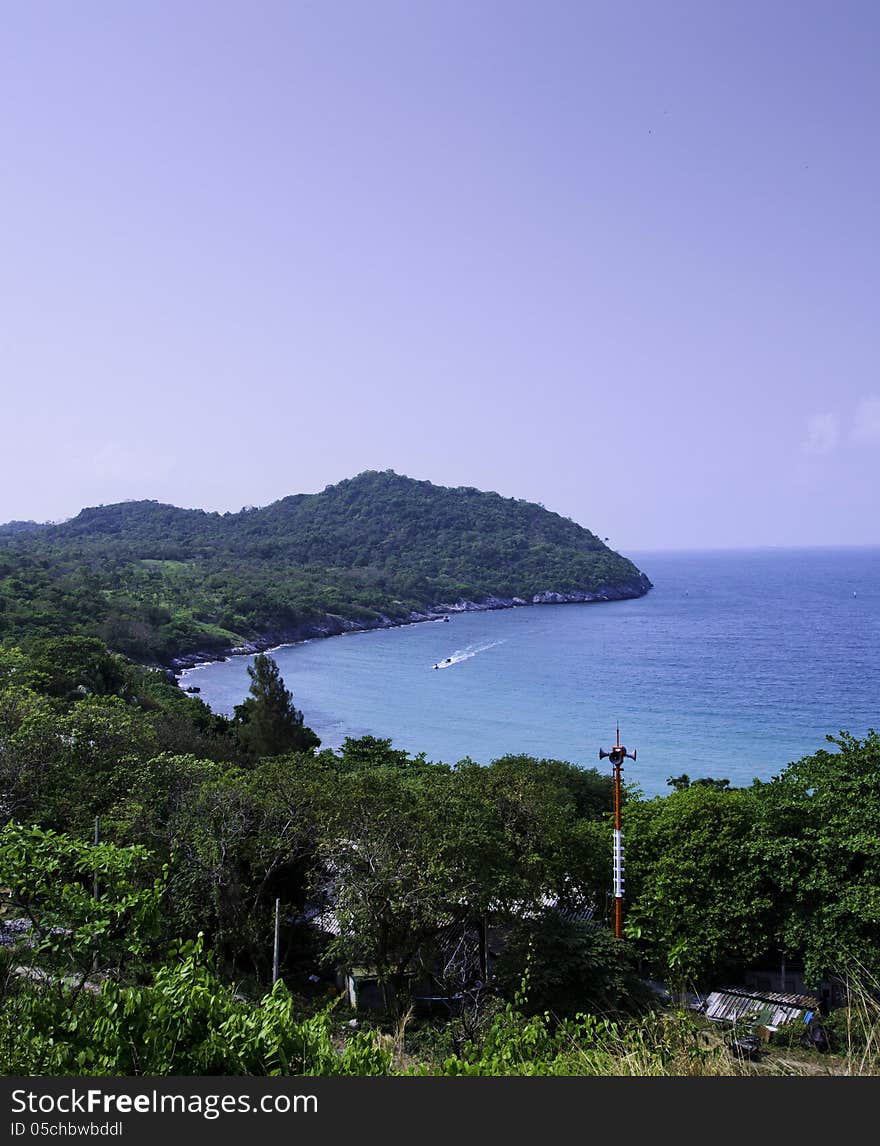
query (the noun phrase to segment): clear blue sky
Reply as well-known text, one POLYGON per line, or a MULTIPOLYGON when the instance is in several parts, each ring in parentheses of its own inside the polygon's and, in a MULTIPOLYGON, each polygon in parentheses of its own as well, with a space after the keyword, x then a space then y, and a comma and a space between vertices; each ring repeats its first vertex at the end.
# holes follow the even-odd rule
POLYGON ((314 490, 370 467, 536 500, 589 526, 619 548, 880 543, 880 378, 877 341, 880 292, 880 4, 845 1, 591 2, 450 0, 342 2, 5 2, 0 41, 0 381, 3 395, 0 518, 65 519, 84 506, 142 497, 223 511, 314 490))

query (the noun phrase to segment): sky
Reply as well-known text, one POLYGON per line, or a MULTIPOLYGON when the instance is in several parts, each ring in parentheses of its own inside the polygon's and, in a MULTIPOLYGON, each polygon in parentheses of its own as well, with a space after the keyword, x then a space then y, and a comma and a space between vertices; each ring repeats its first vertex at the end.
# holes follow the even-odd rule
POLYGON ((264 504, 376 468, 536 501, 589 527, 619 549, 880 544, 880 378, 877 335, 880 292, 880 5, 849 0, 602 0, 338 0, 130 2, 0 0, 0 519, 66 520, 85 506, 144 498, 219 511, 264 504))

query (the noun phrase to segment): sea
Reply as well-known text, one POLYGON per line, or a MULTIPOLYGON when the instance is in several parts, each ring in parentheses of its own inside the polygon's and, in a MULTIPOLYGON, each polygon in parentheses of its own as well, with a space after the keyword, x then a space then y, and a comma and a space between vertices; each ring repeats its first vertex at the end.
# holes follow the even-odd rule
MULTIPOLYGON (((820 749, 837 750, 826 738, 845 731, 861 738, 880 723, 880 548, 738 550, 734 551, 626 553, 655 585, 642 599, 605 603, 545 605, 449 615, 450 619, 308 641, 271 651, 296 704, 326 747, 337 749, 346 737, 377 736, 430 761, 487 763, 508 753, 558 759, 605 771, 609 763, 598 755, 614 743, 618 724, 622 742, 637 758, 626 762, 623 778, 647 797, 668 793, 671 776, 714 777, 739 787, 777 775, 787 764, 820 749)), ((229 715, 248 692, 250 655, 187 669, 180 684, 200 689, 201 698, 215 711, 229 715)))

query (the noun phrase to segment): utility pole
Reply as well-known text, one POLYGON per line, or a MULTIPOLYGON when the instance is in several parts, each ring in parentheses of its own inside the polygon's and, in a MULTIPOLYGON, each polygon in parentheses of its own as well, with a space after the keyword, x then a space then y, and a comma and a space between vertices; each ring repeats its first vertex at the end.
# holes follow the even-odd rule
MULTIPOLYGON (((97 974, 99 962, 99 955, 98 940, 95 938, 92 956, 92 973, 97 974)), ((96 860, 96 866, 93 873, 93 897, 96 901, 99 897, 99 889, 97 859, 96 860)), ((100 838, 99 831, 99 816, 96 816, 94 827, 94 847, 98 847, 100 838)))
MULTIPOLYGON (((99 899, 98 874, 97 867, 94 872, 93 881, 93 899, 99 899)), ((94 837, 94 845, 96 848, 99 844, 99 817, 95 816, 94 837)))
POLYGON ((274 938, 272 983, 275 984, 279 976, 280 927, 280 898, 276 898, 275 905, 274 938))
POLYGON ((599 749, 599 759, 609 758, 612 764, 613 770, 614 821, 613 838, 613 860, 612 864, 614 907, 614 934, 617 939, 622 939, 623 905, 624 882, 623 877, 623 848, 621 824, 621 785, 623 762, 625 758, 631 758, 635 763, 637 753, 635 749, 631 754, 620 742, 619 724, 617 725, 615 744, 609 751, 599 749))

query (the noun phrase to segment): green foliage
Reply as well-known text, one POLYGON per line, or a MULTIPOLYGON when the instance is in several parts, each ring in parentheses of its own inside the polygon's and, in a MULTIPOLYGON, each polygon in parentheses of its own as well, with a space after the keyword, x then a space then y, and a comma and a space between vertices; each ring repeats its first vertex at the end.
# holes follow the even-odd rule
POLYGON ((756 855, 766 874, 767 888, 783 915, 778 926, 779 945, 788 951, 798 952, 803 958, 808 979, 818 981, 830 975, 840 975, 846 967, 858 967, 861 975, 880 980, 880 736, 872 730, 862 742, 846 733, 828 740, 839 748, 836 753, 823 750, 790 765, 770 783, 756 783, 753 789, 758 813, 754 845, 756 855))
POLYGON ((416 1072, 460 1076, 627 1076, 708 1075, 739 1073, 732 1067, 722 1048, 710 1040, 685 1013, 666 1014, 650 1013, 626 1022, 584 1013, 558 1024, 550 1014, 525 1015, 515 1004, 509 1004, 494 1019, 484 1039, 468 1045, 460 1055, 449 1056, 433 1070, 423 1068, 416 1072))
POLYGON ((558 1016, 569 1016, 584 1012, 597 1013, 644 1010, 653 997, 637 976, 633 954, 629 947, 617 941, 605 926, 587 921, 568 921, 556 912, 546 912, 539 916, 519 921, 506 939, 501 957, 494 969, 493 982, 509 998, 513 998, 524 976, 528 972, 528 999, 522 1008, 529 1014, 550 1012, 558 1016))
MULTIPOLYGON (((407 974, 444 963, 447 946, 488 916, 500 921, 542 906, 548 897, 578 905, 605 895, 609 838, 598 807, 608 801, 608 786, 562 762, 508 757, 484 768, 465 762, 454 769, 409 757, 386 742, 368 737, 347 742, 340 757, 330 753, 265 762, 253 773, 253 789, 276 824, 311 853, 313 897, 325 896, 339 930, 330 941, 330 953, 345 965, 373 968, 392 1006, 404 996, 407 974)), ((460 984, 463 988, 482 974, 476 965, 460 984)))
POLYGON ((358 738, 346 737, 340 751, 341 762, 346 769, 360 769, 374 767, 411 768, 424 763, 424 756, 414 759, 405 751, 393 748, 391 739, 383 739, 368 735, 358 738))
POLYGON ((558 898, 565 907, 580 908, 604 901, 609 875, 610 831, 601 821, 612 805, 611 780, 592 769, 582 769, 566 762, 511 755, 496 760, 487 768, 470 763, 459 765, 458 775, 470 799, 488 801, 498 819, 515 862, 512 866, 514 899, 532 901, 537 889, 558 898))
MULTIPOLYGON (((0 910, 32 923, 28 936, 0 951, 0 982, 7 1060, 38 1071, 380 1071, 386 1069, 388 1049, 368 1038, 341 1043, 327 1015, 306 1021, 280 986, 255 1007, 235 997, 223 979, 268 982, 274 899, 283 902, 282 965, 289 972, 305 957, 309 974, 321 956, 376 972, 393 1009, 404 1004, 410 976, 472 1001, 448 1028, 442 1069, 452 1073, 711 1073, 717 1065, 687 1024, 648 1018, 635 1028, 619 1014, 640 1004, 627 951, 601 927, 563 923, 561 915, 590 908, 601 917, 609 880, 611 785, 607 776, 560 761, 510 755, 488 765, 431 763, 375 736, 347 740, 340 751, 289 750, 310 745, 301 716, 270 658, 255 661, 252 692, 235 724, 216 716, 159 672, 133 665, 88 636, 58 636, 0 648, 0 814, 8 825, 0 834, 0 910), (202 931, 210 959, 185 947, 166 967, 152 967, 151 956, 173 939, 191 940, 202 931), (486 988, 486 936, 508 944, 486 988), (579 1012, 617 1014, 613 1029, 579 1012), (496 1014, 496 986, 515 1000, 496 1014), (101 816, 101 846, 90 845, 95 815, 101 816), (530 978, 528 997, 515 992, 525 967, 530 978), (174 1008, 187 1016, 173 1045, 174 1008)), ((857 972, 871 986, 862 1005, 852 993, 847 1037, 854 1074, 877 1064, 876 984, 880 978, 880 739, 873 731, 862 741, 841 733, 833 747, 790 765, 771 781, 733 790, 725 780, 672 778, 675 792, 645 802, 631 792, 623 811, 627 862, 627 929, 642 964, 675 986, 715 984, 760 957, 802 959, 808 982, 857 972)))
POLYGON ((293 998, 280 981, 269 994, 251 1004, 238 998, 232 987, 223 984, 210 966, 201 939, 179 946, 169 962, 157 969, 150 985, 123 987, 109 979, 97 994, 49 993, 23 986, 6 1000, 0 1015, 0 1073, 23 1075, 111 1075, 115 1076, 210 1075, 375 1075, 390 1071, 390 1054, 373 1036, 360 1032, 338 1050, 332 1041, 329 1011, 301 1019, 293 998))
POLYGON ((164 753, 218 761, 228 764, 245 762, 245 753, 228 720, 211 712, 203 702, 184 693, 165 672, 128 664, 91 639, 65 638, 31 644, 26 651, 15 648, 0 649, 0 816, 85 835, 96 815, 107 816, 125 795, 142 788, 147 762, 164 753))
POLYGON ((808 1041, 808 1025, 804 1023, 803 1019, 799 1018, 782 1024, 771 1034, 774 1046, 789 1049, 797 1049, 805 1047, 808 1041))
POLYGON ((349 966, 360 965, 375 968, 390 1007, 395 1005, 404 991, 405 977, 422 950, 455 921, 478 916, 495 890, 504 891, 492 878, 495 873, 502 881, 506 875, 504 845, 489 807, 468 800, 453 774, 442 771, 407 773, 395 768, 380 767, 340 773, 335 785, 324 794, 319 817, 318 855, 334 877, 333 911, 340 924, 340 933, 334 940, 330 951, 349 966))
POLYGON ((36 690, 50 696, 73 701, 93 693, 103 696, 123 693, 130 680, 123 659, 110 653, 99 638, 65 636, 34 641, 28 649, 30 664, 34 673, 36 690))
POLYGON ((758 958, 769 946, 775 929, 774 903, 767 886, 765 866, 753 845, 758 809, 752 791, 695 784, 667 796, 626 805, 624 823, 627 852, 628 909, 627 922, 631 934, 637 934, 650 963, 662 977, 670 977, 678 984, 697 984, 758 958))
POLYGON ((721 791, 726 790, 730 787, 730 782, 728 778, 720 779, 709 777, 702 777, 691 781, 689 775, 685 773, 676 777, 669 777, 666 783, 676 791, 683 791, 693 785, 710 787, 721 791))
POLYGON ((880 1010, 876 998, 857 996, 850 1005, 837 1007, 822 1019, 822 1025, 828 1039, 830 1051, 851 1057, 869 1054, 876 1058, 880 1057, 880 1010))
POLYGON ((235 707, 235 730, 250 757, 254 759, 291 752, 304 752, 320 746, 320 740, 313 731, 304 724, 303 714, 294 707, 292 694, 286 689, 275 659, 259 653, 247 670, 251 681, 248 698, 235 707))
POLYGON ((636 596, 648 587, 635 566, 582 527, 537 505, 471 489, 447 489, 386 472, 368 472, 315 494, 289 497, 264 508, 222 515, 140 501, 86 509, 68 523, 25 530, 0 530, 0 640, 96 636, 114 651, 144 662, 170 663, 180 653, 214 653, 249 640, 343 631, 349 623, 376 624, 442 603, 496 596, 528 599, 546 590, 597 592, 612 586, 636 596))
POLYGON ((0 693, 0 794, 4 815, 85 834, 97 814, 103 813, 119 789, 125 790, 129 778, 157 749, 154 727, 134 708, 119 697, 86 696, 61 712, 31 691, 14 688, 0 693))
POLYGON ((807 981, 815 983, 853 967, 875 979, 880 977, 880 773, 880 737, 873 731, 862 741, 845 734, 829 739, 839 751, 821 751, 789 765, 770 782, 755 782, 749 789, 729 789, 725 781, 689 782, 686 776, 673 778, 674 794, 650 801, 629 803, 625 812, 630 927, 656 971, 682 982, 714 980, 762 956, 778 957, 780 951, 803 961, 807 981))
MULTIPOLYGON (((147 761, 127 791, 119 793, 117 801, 102 823, 118 839, 130 839, 149 846, 168 868, 168 888, 163 911, 164 935, 169 938, 204 932, 225 974, 256 974, 266 979, 271 965, 271 908, 277 895, 292 910, 301 909, 305 896, 307 864, 312 861, 314 832, 308 807, 285 808, 263 784, 261 770, 249 771, 187 756, 161 756, 147 761)), ((281 772, 295 767, 292 756, 278 761, 281 772)))
POLYGON ((30 922, 25 953, 36 962, 80 977, 79 986, 85 976, 107 966, 118 970, 126 963, 145 955, 156 932, 163 882, 160 878, 144 884, 142 873, 146 867, 147 853, 138 847, 119 848, 111 844, 88 845, 54 832, 10 823, 0 831, 0 905, 5 912, 30 922))

